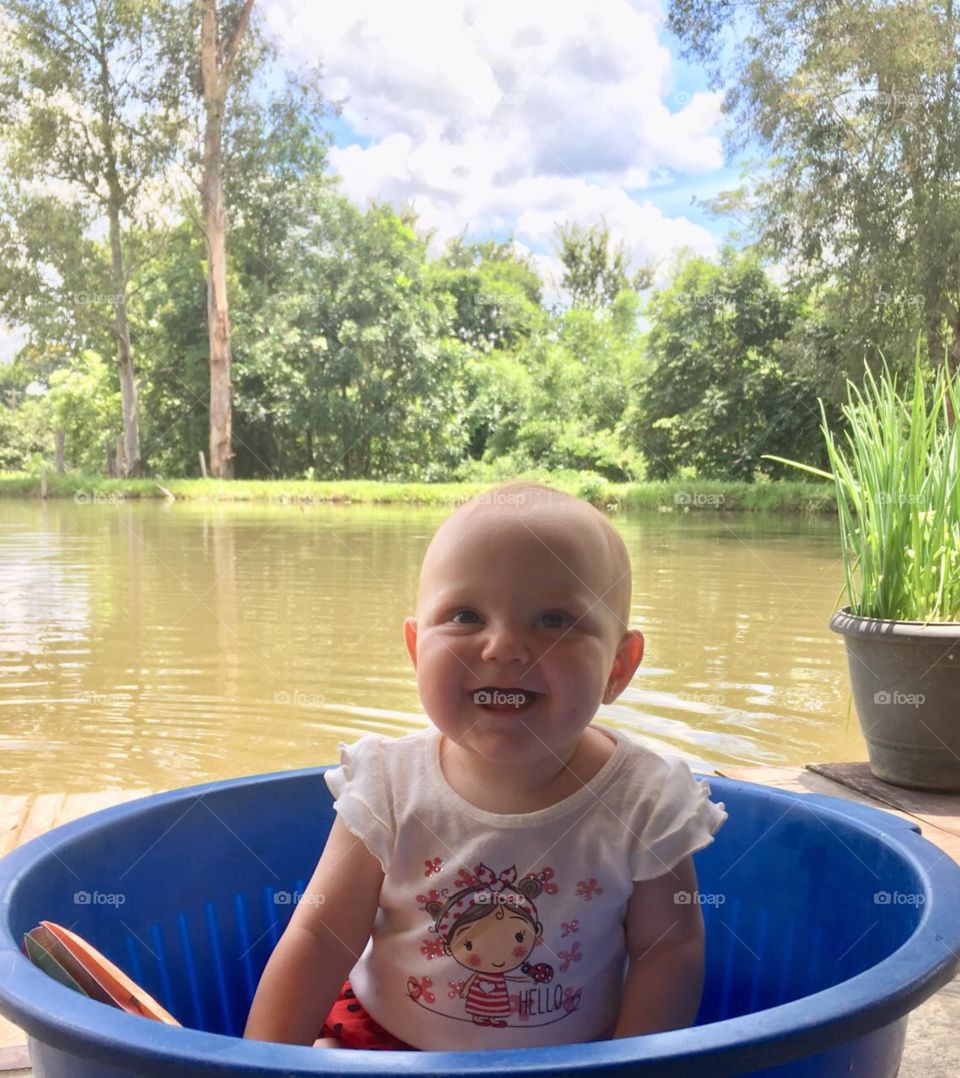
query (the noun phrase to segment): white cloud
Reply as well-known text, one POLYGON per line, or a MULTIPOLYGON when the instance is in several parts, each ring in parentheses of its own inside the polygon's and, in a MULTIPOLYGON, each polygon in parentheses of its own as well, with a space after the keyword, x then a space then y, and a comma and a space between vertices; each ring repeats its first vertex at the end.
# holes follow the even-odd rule
POLYGON ((360 205, 373 198, 414 204, 425 227, 436 229, 438 241, 459 233, 512 232, 526 247, 540 254, 551 251, 554 223, 568 219, 590 224, 602 215, 637 261, 664 261, 679 244, 709 255, 717 246, 709 231, 681 216, 669 218, 642 196, 642 190, 674 174, 707 174, 722 167, 718 93, 674 94, 670 51, 658 40, 659 4, 609 0, 481 0, 420 0, 409 6, 390 0, 356 0, 350 5, 302 5, 296 0, 267 0, 263 8, 269 26, 293 60, 324 66, 324 91, 330 99, 348 97, 343 118, 370 144, 333 147, 330 157, 345 192, 360 205))
POLYGON ((12 328, 0 322, 0 363, 8 363, 12 361, 20 350, 26 343, 26 335, 23 330, 12 328))

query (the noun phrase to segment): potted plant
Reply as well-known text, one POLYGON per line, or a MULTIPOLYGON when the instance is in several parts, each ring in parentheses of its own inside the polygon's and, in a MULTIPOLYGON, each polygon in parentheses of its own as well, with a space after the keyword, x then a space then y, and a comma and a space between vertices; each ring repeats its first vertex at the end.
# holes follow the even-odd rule
POLYGON ((848 399, 842 410, 848 425, 841 440, 834 440, 820 401, 823 430, 831 472, 775 457, 771 458, 833 481, 836 493, 847 605, 832 617, 829 628, 844 636, 854 699, 874 776, 897 786, 960 793, 960 427, 960 377, 940 366, 931 390, 926 389, 918 351, 912 391, 902 395, 885 364, 878 383, 868 368, 863 391, 848 381, 848 399))

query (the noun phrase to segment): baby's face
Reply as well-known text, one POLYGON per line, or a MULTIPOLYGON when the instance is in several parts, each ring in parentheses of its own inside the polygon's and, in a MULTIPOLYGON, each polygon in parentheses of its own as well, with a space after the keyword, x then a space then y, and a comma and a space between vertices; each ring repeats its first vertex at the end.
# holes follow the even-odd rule
POLYGON ((596 713, 604 695, 624 629, 615 610, 624 570, 612 564, 606 541, 576 513, 529 509, 488 507, 459 521, 454 517, 436 538, 423 565, 417 622, 407 624, 407 643, 416 664, 418 688, 423 705, 433 724, 454 741, 491 760, 529 761, 551 752, 566 757, 596 713))

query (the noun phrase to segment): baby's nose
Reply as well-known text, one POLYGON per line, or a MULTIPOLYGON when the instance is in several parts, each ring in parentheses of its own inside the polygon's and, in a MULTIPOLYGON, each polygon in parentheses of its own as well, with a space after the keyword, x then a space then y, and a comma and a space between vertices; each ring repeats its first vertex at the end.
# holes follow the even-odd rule
POLYGON ((529 662, 531 653, 529 645, 525 638, 524 634, 508 626, 492 626, 486 637, 481 654, 482 660, 505 663, 510 662, 529 662))

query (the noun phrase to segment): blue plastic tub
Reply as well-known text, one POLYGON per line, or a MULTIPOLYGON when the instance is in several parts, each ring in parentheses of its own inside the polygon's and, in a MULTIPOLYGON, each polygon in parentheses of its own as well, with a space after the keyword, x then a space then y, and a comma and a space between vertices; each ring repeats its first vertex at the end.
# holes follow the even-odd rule
POLYGON ((156 1076, 359 1074, 424 1076, 551 1075, 758 1075, 894 1077, 898 1069, 908 1013, 952 977, 960 964, 960 869, 908 823, 887 813, 826 797, 794 794, 710 777, 714 797, 726 803, 730 819, 696 860, 707 928, 707 983, 696 1027, 641 1038, 502 1052, 442 1053, 327 1051, 238 1040, 259 975, 293 908, 282 899, 304 889, 332 819, 331 798, 318 768, 228 781, 157 795, 88 816, 25 845, 0 862, 0 1010, 26 1029, 38 1078, 104 1078, 156 1076), (42 917, 73 927, 107 954, 190 1028, 177 1029, 125 1014, 75 994, 30 965, 20 952, 20 937, 42 917))

